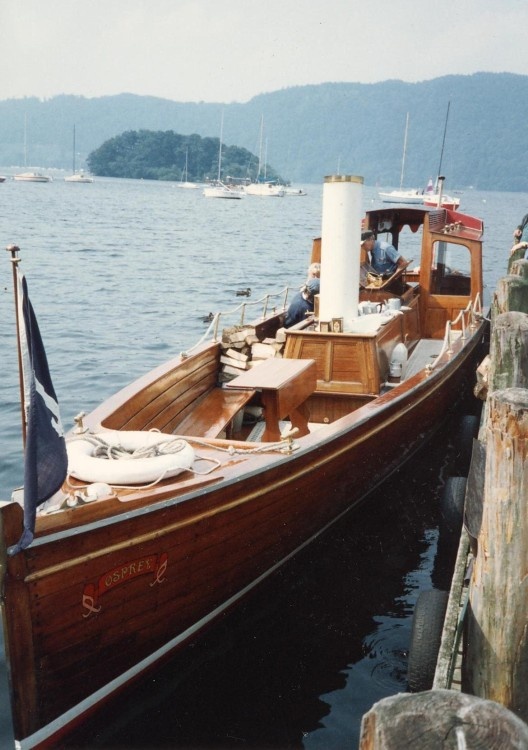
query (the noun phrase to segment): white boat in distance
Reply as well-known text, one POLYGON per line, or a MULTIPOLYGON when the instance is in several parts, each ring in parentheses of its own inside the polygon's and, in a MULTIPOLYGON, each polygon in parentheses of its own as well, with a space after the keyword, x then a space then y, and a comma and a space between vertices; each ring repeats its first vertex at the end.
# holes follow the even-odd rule
POLYGON ((14 181, 33 182, 46 183, 52 181, 52 178, 49 176, 34 172, 27 172, 14 175, 14 181))
POLYGON ((399 189, 388 192, 379 192, 379 196, 382 200, 382 202, 391 203, 422 204, 423 198, 423 192, 415 189, 403 189, 403 184, 407 143, 407 139, 409 120, 409 115, 407 112, 406 120, 401 170, 400 179, 400 185, 399 189))
POLYGON ((224 114, 222 110, 222 112, 219 145, 218 168, 218 172, 216 181, 212 182, 204 187, 203 192, 204 197, 211 198, 234 199, 241 199, 245 194, 239 189, 232 188, 224 183, 221 179, 222 147, 223 129, 224 114))
POLYGON ((197 183, 192 182, 188 181, 183 181, 175 185, 179 188, 186 189, 199 189, 201 186, 197 183))
POLYGON ((244 188, 245 193, 249 195, 263 197, 284 197, 285 193, 284 187, 274 182, 270 181, 266 182, 251 183, 244 188))
POLYGON ((438 179, 436 188, 433 183, 432 179, 429 180, 427 187, 422 197, 423 205, 430 207, 439 207, 454 210, 458 209, 460 205, 460 198, 456 198, 444 193, 443 192, 443 185, 444 177, 440 176, 438 179))
POLYGON ((76 167, 76 129, 74 124, 73 129, 73 147, 72 170, 72 175, 64 178, 66 182, 75 183, 93 183, 94 179, 90 176, 85 174, 82 168, 77 174, 76 167))
POLYGON ((229 186, 220 181, 205 186, 203 190, 203 196, 211 198, 237 199, 241 199, 244 197, 244 193, 240 190, 229 186))
POLYGON ((197 189, 201 186, 199 184, 188 180, 188 149, 186 149, 186 154, 184 172, 183 170, 181 181, 177 185, 178 188, 187 189, 197 189))
MULTIPOLYGON (((14 180, 16 181, 45 183, 53 181, 51 177, 35 172, 26 171, 25 172, 14 175, 14 180)), ((24 165, 27 170, 28 164, 27 134, 27 116, 25 116, 24 121, 24 165)))
POLYGON ((304 189, 300 188, 295 188, 290 186, 286 186, 285 188, 284 186, 284 195, 287 196, 305 196, 308 194, 307 193, 304 189))
POLYGON ((66 182, 73 183, 93 183, 95 178, 85 174, 82 170, 78 173, 76 173, 64 178, 66 182))
POLYGON ((263 161, 262 157, 263 139, 263 116, 261 116, 261 120, 259 144, 259 152, 258 167, 256 181, 247 185, 244 187, 245 193, 252 196, 265 197, 284 197, 285 193, 283 185, 278 184, 276 180, 266 180, 267 156, 267 140, 266 143, 266 151, 264 159, 264 176, 261 178, 261 173, 263 161))
POLYGON ((384 203, 422 204, 423 202, 424 196, 422 192, 413 189, 405 190, 395 190, 388 192, 379 192, 379 196, 384 203))

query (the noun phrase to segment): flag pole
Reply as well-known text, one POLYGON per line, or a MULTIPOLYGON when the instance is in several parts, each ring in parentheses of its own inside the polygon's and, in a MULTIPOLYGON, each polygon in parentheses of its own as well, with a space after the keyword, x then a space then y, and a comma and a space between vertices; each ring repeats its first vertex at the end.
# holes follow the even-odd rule
POLYGON ((21 343, 19 309, 17 267, 21 260, 17 255, 19 251, 19 247, 15 245, 10 245, 6 247, 6 251, 10 253, 13 273, 14 296, 15 308, 17 340, 17 347, 19 374, 20 401, 21 405, 22 431, 23 447, 25 447, 26 443, 26 427, 25 404, 25 393, 23 377, 23 369, 21 343))

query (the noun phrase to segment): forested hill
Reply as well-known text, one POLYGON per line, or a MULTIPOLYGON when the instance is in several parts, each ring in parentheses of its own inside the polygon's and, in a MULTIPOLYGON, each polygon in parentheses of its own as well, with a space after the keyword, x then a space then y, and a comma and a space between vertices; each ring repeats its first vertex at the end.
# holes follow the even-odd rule
POLYGON ((366 184, 399 186, 406 114, 410 113, 404 186, 421 187, 438 172, 447 108, 450 101, 449 117, 442 164, 447 189, 473 187, 485 190, 528 191, 528 151, 526 147, 528 114, 528 75, 478 73, 470 76, 448 76, 414 84, 393 80, 375 84, 335 83, 290 88, 258 96, 245 103, 183 103, 145 96, 126 94, 91 99, 64 95, 43 101, 33 98, 0 101, 0 164, 69 168, 72 163, 72 132, 76 126, 77 167, 106 141, 128 131, 172 131, 177 134, 219 138, 222 110, 224 114, 223 142, 258 154, 260 123, 263 116, 267 162, 283 177, 294 182, 321 182, 324 175, 337 172, 363 175, 366 184), (24 123, 28 158, 24 158, 24 123))
POLYGON ((223 146, 221 163, 219 157, 219 138, 202 138, 197 135, 184 136, 170 131, 142 131, 128 131, 107 141, 99 148, 88 155, 87 164, 91 173, 95 175, 130 178, 201 182, 217 179, 220 164, 222 166, 220 178, 229 182, 233 178, 243 181, 247 179, 253 181, 260 177, 272 180, 284 181, 281 175, 276 174, 272 168, 264 164, 259 175, 259 157, 242 148, 234 146, 223 146))

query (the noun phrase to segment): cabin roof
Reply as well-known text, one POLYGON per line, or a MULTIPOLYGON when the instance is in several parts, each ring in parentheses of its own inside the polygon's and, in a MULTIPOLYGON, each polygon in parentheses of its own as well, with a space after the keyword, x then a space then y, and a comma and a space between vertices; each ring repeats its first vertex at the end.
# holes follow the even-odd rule
POLYGON ((480 240, 484 231, 484 225, 481 219, 451 209, 424 206, 418 207, 395 205, 396 206, 373 209, 366 212, 367 219, 366 226, 376 232, 390 232, 396 235, 400 233, 403 227, 408 225, 414 233, 424 224, 425 216, 429 216, 429 227, 432 232, 480 240))

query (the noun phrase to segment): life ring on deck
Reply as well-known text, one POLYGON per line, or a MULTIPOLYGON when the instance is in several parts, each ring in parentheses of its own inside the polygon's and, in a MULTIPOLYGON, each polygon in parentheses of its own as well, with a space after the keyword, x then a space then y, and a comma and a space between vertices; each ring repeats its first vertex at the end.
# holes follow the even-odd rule
POLYGON ((193 448, 185 441, 177 437, 156 432, 130 431, 120 431, 112 430, 73 436, 67 441, 68 471, 71 476, 86 482, 103 482, 113 485, 129 485, 146 484, 168 477, 172 477, 192 467, 195 456, 193 448), (101 446, 122 450, 124 456, 115 460, 102 455, 97 455, 101 446), (134 452, 139 452, 140 457, 133 456, 134 452))

